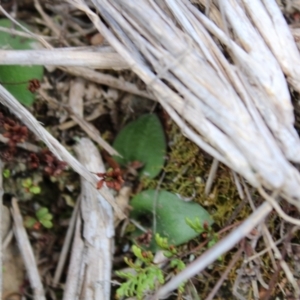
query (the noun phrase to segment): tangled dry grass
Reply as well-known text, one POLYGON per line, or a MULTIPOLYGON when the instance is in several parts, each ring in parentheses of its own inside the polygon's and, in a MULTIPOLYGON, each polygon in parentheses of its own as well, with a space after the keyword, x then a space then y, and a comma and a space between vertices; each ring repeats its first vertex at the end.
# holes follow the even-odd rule
MULTIPOLYGON (((300 210, 300 175, 297 165, 300 161, 300 139, 294 127, 294 116, 290 90, 300 93, 300 55, 291 32, 277 3, 269 0, 196 1, 180 0, 141 0, 137 1, 111 0, 68 0, 60 5, 71 13, 77 10, 85 13, 112 48, 107 48, 108 53, 103 53, 103 49, 70 49, 68 54, 75 59, 65 61, 66 50, 52 49, 43 37, 36 36, 49 50, 40 50, 35 53, 37 60, 29 60, 30 53, 1 50, 0 62, 52 64, 63 67, 72 74, 93 78, 103 83, 158 101, 181 129, 183 134, 218 161, 226 165, 257 189, 266 202, 259 207, 253 207, 254 212, 244 223, 160 290, 155 297, 162 297, 184 280, 191 277, 232 247, 264 219, 273 207, 285 221, 300 226, 300 221, 287 215, 279 204, 286 201, 300 210), (130 69, 147 85, 147 91, 140 91, 137 87, 92 70, 101 68, 130 69)), ((48 146, 50 150, 67 163, 84 178, 95 186, 96 178, 44 129, 4 88, 0 87, 0 101, 12 111, 48 146)), ((283 267, 295 291, 295 295, 299 296, 299 287, 287 267, 283 267)), ((100 190, 101 195, 118 211, 113 199, 107 190, 100 190)), ((268 229, 262 228, 266 235, 268 229)), ((109 295, 109 287, 105 293, 109 295)))

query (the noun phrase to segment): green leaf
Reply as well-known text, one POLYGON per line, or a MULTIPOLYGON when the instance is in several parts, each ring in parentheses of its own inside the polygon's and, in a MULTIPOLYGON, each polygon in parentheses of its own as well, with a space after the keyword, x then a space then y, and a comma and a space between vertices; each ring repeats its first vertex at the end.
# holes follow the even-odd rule
POLYGON ((141 260, 142 262, 147 263, 151 262, 153 260, 153 256, 152 252, 148 251, 146 252, 144 251, 140 248, 135 245, 133 245, 132 248, 132 250, 135 256, 141 260))
POLYGON ((9 178, 11 174, 10 170, 8 169, 4 169, 3 172, 3 177, 5 178, 9 178))
POLYGON ((22 181, 22 186, 25 188, 30 188, 32 185, 32 179, 31 178, 27 178, 22 181))
POLYGON ((166 149, 166 144, 162 126, 157 116, 153 114, 149 114, 141 116, 141 117, 125 126, 118 135, 114 142, 113 146, 123 157, 114 157, 117 162, 124 166, 134 161, 138 161, 144 164, 143 168, 141 170, 140 175, 144 175, 153 178, 159 174, 163 166, 166 149))
POLYGON ((41 207, 36 213, 37 218, 40 220, 46 215, 50 212, 49 211, 48 208, 44 207, 41 207))
POLYGON ((172 260, 171 261, 170 266, 174 268, 176 268, 180 271, 182 271, 186 267, 184 262, 182 260, 178 259, 174 259, 172 260))
MULTIPOLYGON (((43 76, 43 66, 30 66, 8 65, 0 65, 0 80, 5 88, 20 102, 25 105, 30 106, 34 101, 34 94, 28 90, 29 81, 33 79, 41 80, 43 76)), ((4 32, 0 32, 0 49, 10 49, 21 50, 32 49, 35 42, 35 40, 22 37, 8 33, 4 32)), ((0 26, 8 28, 12 28, 13 26, 11 21, 7 19, 0 19, 0 26)), ((29 27, 27 25, 21 22, 25 27, 29 27)), ((16 29, 21 30, 20 27, 16 29)))
POLYGON ((49 213, 45 215, 41 218, 41 221, 45 221, 43 220, 47 221, 45 220, 49 221, 53 219, 53 215, 49 213))
POLYGON ((202 233, 204 230, 203 225, 201 223, 199 218, 197 216, 194 221, 193 221, 188 218, 185 219, 187 224, 194 230, 198 233, 202 233))
POLYGON ((156 243, 161 249, 165 250, 169 250, 169 246, 168 239, 164 237, 161 237, 159 233, 156 233, 155 235, 155 239, 156 243))
POLYGON ((48 229, 53 227, 53 223, 50 221, 46 220, 42 220, 40 221, 42 225, 46 228, 48 228, 48 229))
POLYGON ((30 193, 35 194, 40 194, 41 192, 41 188, 38 186, 31 186, 29 189, 30 193))
POLYGON ((126 271, 128 272, 117 271, 114 273, 117 273, 115 274, 121 278, 127 279, 131 279, 135 278, 135 274, 134 276, 131 272, 126 271))
MULTIPOLYGON (((170 245, 180 245, 199 235, 185 222, 186 218, 192 219, 199 218, 202 225, 205 221, 209 225, 213 224, 213 220, 209 213, 202 207, 198 204, 194 202, 183 202, 178 196, 166 191, 162 191, 158 192, 154 190, 147 190, 135 196, 130 203, 132 209, 131 214, 131 218, 141 222, 144 227, 153 230, 153 237, 157 233, 167 238, 170 245), (155 212, 156 220, 156 230, 152 229, 153 219, 153 211, 155 212), (146 220, 148 224, 143 224, 146 220), (149 220, 151 225, 149 226, 149 220)), ((157 245, 153 239, 150 245, 150 250, 157 250, 157 245)))
POLYGON ((31 217, 26 217, 24 221, 24 226, 27 228, 32 228, 37 222, 37 220, 35 218, 31 217))

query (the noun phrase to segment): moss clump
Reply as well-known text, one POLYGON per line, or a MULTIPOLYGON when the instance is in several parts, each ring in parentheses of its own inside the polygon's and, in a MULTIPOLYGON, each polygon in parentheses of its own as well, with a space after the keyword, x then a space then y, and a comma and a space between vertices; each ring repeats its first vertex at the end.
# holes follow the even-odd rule
MULTIPOLYGON (((225 166, 221 165, 218 169, 211 193, 207 197, 204 193, 205 183, 208 177, 210 168, 212 163, 212 158, 199 149, 199 147, 183 136, 176 124, 172 123, 167 131, 168 147, 168 154, 166 163, 163 169, 163 178, 162 183, 160 177, 154 179, 144 178, 142 180, 143 189, 154 189, 158 187, 180 195, 183 198, 192 200, 207 208, 212 215, 215 221, 219 226, 223 226, 228 220, 241 202, 231 175, 231 171, 225 166)), ((246 217, 249 213, 248 209, 243 208, 236 217, 238 220, 246 217)))

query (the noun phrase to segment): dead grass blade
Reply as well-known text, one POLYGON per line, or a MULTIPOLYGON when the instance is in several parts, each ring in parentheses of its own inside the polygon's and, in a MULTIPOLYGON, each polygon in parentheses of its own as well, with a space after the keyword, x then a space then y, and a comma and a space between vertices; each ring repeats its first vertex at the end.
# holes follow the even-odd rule
POLYGON ((15 235, 24 263, 26 267, 26 271, 28 275, 31 287, 33 291, 34 297, 35 300, 46 300, 44 289, 42 283, 37 266, 33 252, 25 229, 23 223, 23 219, 20 212, 17 201, 14 197, 12 200, 12 215, 14 222, 14 231, 15 235))

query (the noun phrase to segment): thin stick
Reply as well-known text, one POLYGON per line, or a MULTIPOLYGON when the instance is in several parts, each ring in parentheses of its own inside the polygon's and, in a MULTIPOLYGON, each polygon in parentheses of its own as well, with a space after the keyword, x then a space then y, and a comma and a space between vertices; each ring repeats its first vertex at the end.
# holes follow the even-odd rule
POLYGON ((238 260, 241 256, 243 249, 241 246, 238 251, 237 251, 228 265, 225 271, 219 279, 210 293, 205 300, 211 300, 213 299, 220 288, 222 284, 227 277, 229 273, 238 260))
POLYGON ((29 279, 31 287, 33 291, 35 300, 46 300, 45 295, 44 289, 41 281, 36 262, 26 231, 23 225, 23 220, 17 203, 17 199, 13 197, 12 202, 12 214, 14 222, 14 231, 17 242, 24 262, 29 279))
POLYGON ((239 195, 239 196, 243 201, 244 199, 244 193, 240 182, 238 176, 236 172, 232 171, 233 176, 235 184, 237 188, 239 195))
POLYGON ((164 297, 170 292, 175 289, 184 281, 194 276, 198 273, 205 269, 206 267, 232 248, 256 226, 264 220, 267 215, 271 212, 272 206, 267 202, 265 202, 254 212, 237 228, 226 237, 217 243, 217 244, 207 251, 192 263, 184 270, 174 277, 166 284, 162 288, 161 287, 151 300, 159 299, 164 297))
POLYGON ((138 89, 135 84, 126 81, 107 74, 104 74, 87 68, 77 67, 70 67, 66 68, 63 68, 63 70, 73 75, 81 77, 87 79, 96 83, 102 84, 136 95, 147 98, 153 100, 157 100, 157 98, 151 93, 147 91, 148 90, 144 91, 138 89))
POLYGON ((97 69, 113 69, 117 70, 128 69, 128 64, 116 53, 102 53, 87 51, 79 51, 52 49, 45 49, 41 50, 0 50, 0 65, 10 65, 14 64, 21 65, 43 65, 63 67, 68 67, 72 66, 81 67, 87 67, 97 69))
MULTIPOLYGON (((18 30, 17 30, 13 28, 8 28, 1 26, 0 27, 0 32, 3 32, 22 37, 31 38, 31 39, 34 38, 31 34, 18 30)), ((40 35, 40 37, 46 40, 54 40, 58 39, 54 37, 45 36, 40 35)))
POLYGON ((211 189, 216 173, 217 170, 219 165, 219 161, 216 159, 214 159, 210 169, 208 180, 207 180, 205 188, 205 195, 208 195, 210 193, 211 189))
MULTIPOLYGON (((78 125, 74 120, 70 120, 70 121, 65 122, 57 126, 58 129, 64 131, 62 130, 67 130, 77 125, 78 125)), ((96 119, 103 114, 102 111, 97 111, 99 112, 94 112, 84 118, 85 121, 88 122, 92 121, 96 119)))
POLYGON ((11 229, 6 236, 2 244, 2 251, 4 251, 8 245, 9 245, 13 238, 13 229, 11 229))
POLYGON ((79 299, 79 288, 78 284, 80 275, 80 270, 83 263, 83 259, 84 243, 81 234, 81 219, 78 213, 77 215, 75 231, 74 235, 74 239, 72 247, 71 257, 68 272, 67 280, 65 285, 64 292, 63 300, 79 299))
POLYGON ((60 280, 61 276, 66 260, 70 246, 75 227, 76 219, 78 214, 80 199, 80 197, 79 197, 73 210, 72 215, 67 232, 66 237, 65 235, 64 243, 62 248, 57 266, 55 272, 53 280, 53 285, 55 288, 58 284, 60 280))
POLYGON ((94 125, 88 122, 83 118, 79 116, 75 113, 71 111, 71 117, 86 133, 91 139, 95 141, 98 145, 104 149, 111 155, 113 155, 121 157, 121 155, 109 144, 101 137, 100 133, 94 125))
POLYGON ((283 211, 278 203, 272 196, 268 195, 262 187, 258 187, 258 190, 259 192, 263 197, 265 199, 271 204, 281 218, 285 220, 287 222, 295 225, 300 226, 300 220, 289 216, 283 211))

